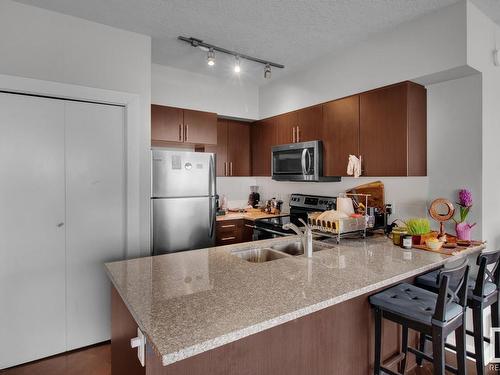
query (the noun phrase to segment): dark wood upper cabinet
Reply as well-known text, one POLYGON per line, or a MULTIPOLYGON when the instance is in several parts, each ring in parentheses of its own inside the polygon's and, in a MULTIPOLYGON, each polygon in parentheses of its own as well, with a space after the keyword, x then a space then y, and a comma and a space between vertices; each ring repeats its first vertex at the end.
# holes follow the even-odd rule
POLYGON ((298 119, 297 112, 295 111, 280 115, 275 117, 276 135, 276 144, 282 144, 297 143, 297 133, 298 119))
POLYGON ((252 176, 271 176, 271 150, 272 146, 278 144, 277 140, 276 117, 258 121, 251 126, 251 144, 252 166, 252 176))
POLYGON ((151 105, 151 139, 156 141, 175 142, 182 142, 183 113, 182 109, 178 108, 156 105, 151 105))
POLYGON ((155 105, 151 105, 151 140, 153 145, 168 145, 168 143, 179 143, 217 145, 217 115, 214 113, 190 110, 165 106, 155 105))
POLYGON ((232 176, 251 176, 251 153, 250 149, 251 129, 251 124, 239 121, 228 121, 227 130, 227 156, 228 168, 227 175, 232 176))
POLYGON ((360 153, 363 159, 363 175, 370 176, 426 176, 426 89, 422 86, 408 82, 399 84, 367 92, 360 95, 360 153))
POLYGON ((217 114, 215 113, 206 112, 190 110, 184 110, 184 123, 185 131, 184 138, 186 143, 217 145, 217 114))
POLYGON ((310 107, 306 108, 296 111, 297 115, 297 119, 296 142, 304 142, 311 141, 319 139, 319 134, 323 118, 323 105, 317 105, 310 107))
POLYGON ((359 120, 359 95, 348 97, 323 104, 323 119, 320 131, 320 138, 323 142, 323 172, 325 176, 347 176, 347 171, 348 157, 352 154, 358 156, 359 152, 360 118, 359 120))
POLYGON ((218 119, 217 124, 217 145, 208 145, 204 147, 204 152, 211 152, 216 153, 216 162, 217 176, 221 177, 230 176, 251 176, 250 132, 250 124, 245 122, 222 119, 218 119))

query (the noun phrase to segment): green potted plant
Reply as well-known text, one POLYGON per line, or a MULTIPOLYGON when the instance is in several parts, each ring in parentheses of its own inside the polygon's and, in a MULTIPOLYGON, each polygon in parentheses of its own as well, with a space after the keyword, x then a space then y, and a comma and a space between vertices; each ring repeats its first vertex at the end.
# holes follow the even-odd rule
POLYGON ((406 221, 407 233, 412 236, 413 244, 418 245, 425 245, 425 241, 432 236, 430 225, 430 221, 426 218, 412 218, 406 221))

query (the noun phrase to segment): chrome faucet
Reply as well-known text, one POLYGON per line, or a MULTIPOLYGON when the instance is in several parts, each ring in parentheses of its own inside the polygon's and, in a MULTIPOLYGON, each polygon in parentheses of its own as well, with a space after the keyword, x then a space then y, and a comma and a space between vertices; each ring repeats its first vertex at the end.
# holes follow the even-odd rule
POLYGON ((305 225, 303 230, 296 225, 292 223, 288 223, 283 225, 283 229, 288 230, 293 230, 296 234, 300 236, 304 251, 304 253, 308 258, 312 257, 313 248, 312 243, 312 232, 311 228, 303 219, 299 218, 299 221, 305 225))

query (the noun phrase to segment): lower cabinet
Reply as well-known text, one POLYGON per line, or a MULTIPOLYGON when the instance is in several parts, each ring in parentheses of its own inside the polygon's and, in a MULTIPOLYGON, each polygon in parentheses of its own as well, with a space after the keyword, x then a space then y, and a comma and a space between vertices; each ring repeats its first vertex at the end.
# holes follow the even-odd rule
POLYGON ((217 222, 216 227, 216 245, 219 246, 239 243, 252 241, 253 231, 253 225, 251 221, 244 219, 237 219, 233 220, 222 220, 217 222))

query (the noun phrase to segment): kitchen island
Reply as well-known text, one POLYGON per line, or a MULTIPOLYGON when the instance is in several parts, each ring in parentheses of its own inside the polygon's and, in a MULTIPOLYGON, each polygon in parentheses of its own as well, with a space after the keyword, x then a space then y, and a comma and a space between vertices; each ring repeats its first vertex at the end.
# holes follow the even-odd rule
MULTIPOLYGON (((247 249, 276 247, 298 241, 296 236, 109 263, 106 267, 113 284, 112 321, 112 366, 114 375, 122 373, 135 374, 363 374, 369 373, 373 355, 372 313, 367 298, 376 291, 421 274, 480 251, 481 247, 472 248, 453 256, 419 250, 402 250, 385 237, 381 236, 362 240, 345 240, 339 245, 330 244, 308 258, 301 256, 287 256, 261 263, 252 263, 231 253, 247 249), (135 350, 130 348, 130 339, 136 335, 138 327, 146 337, 145 368, 139 366, 135 350)), ((386 362, 397 361, 400 349, 399 329, 390 322, 385 322, 383 351, 386 362)), ((416 338, 412 335, 412 345, 416 338)))

